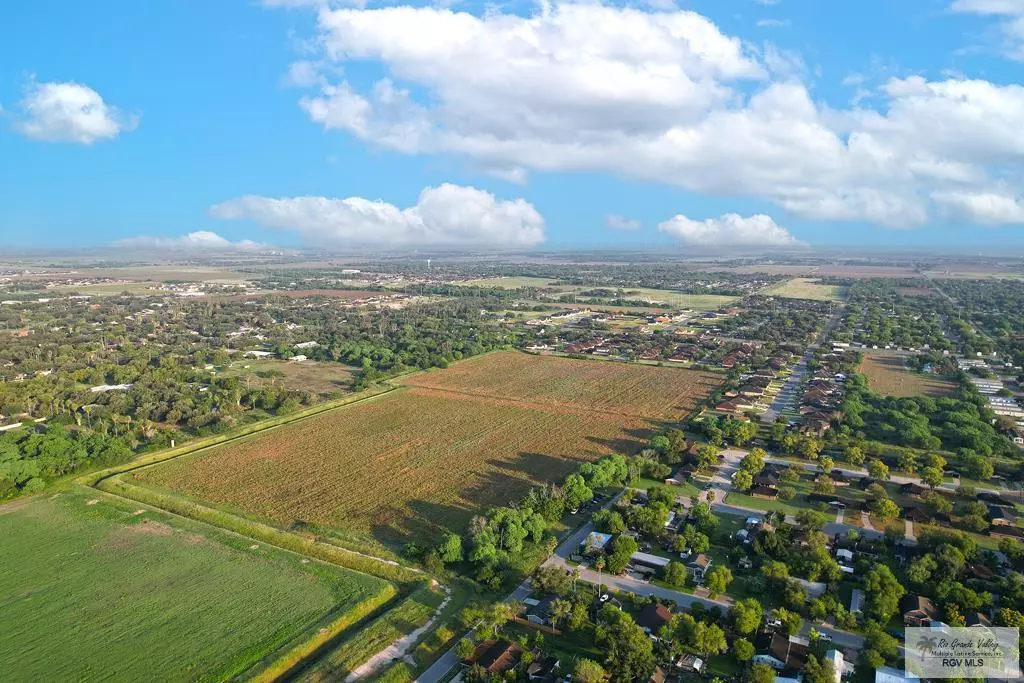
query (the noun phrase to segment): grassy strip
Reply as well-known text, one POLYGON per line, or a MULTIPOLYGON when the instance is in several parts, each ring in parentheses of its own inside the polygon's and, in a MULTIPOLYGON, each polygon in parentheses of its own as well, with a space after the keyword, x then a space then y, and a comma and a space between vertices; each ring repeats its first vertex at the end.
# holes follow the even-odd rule
MULTIPOLYGON (((318 630, 314 636, 304 641, 264 667, 252 679, 259 683, 277 681, 297 668, 320 648, 375 611, 383 606, 398 593, 390 584, 371 600, 366 600, 357 607, 343 612, 326 626, 318 630)), ((390 610, 383 616, 372 623, 375 624, 389 614, 390 610)), ((359 633, 367 630, 362 628, 359 633)))
POLYGON ((442 591, 423 585, 372 622, 351 635, 316 659, 300 676, 302 680, 331 680, 343 678, 362 664, 394 642, 426 624, 432 617, 445 596, 442 591))
POLYGON ((371 679, 377 683, 412 683, 415 677, 414 673, 407 662, 401 661, 394 664, 377 676, 371 679))
POLYGON ((278 547, 400 584, 418 582, 424 579, 423 574, 391 561, 360 554, 323 542, 278 529, 267 524, 247 519, 191 501, 128 483, 116 476, 104 478, 96 484, 95 488, 168 511, 184 517, 204 522, 278 547))
POLYGON ((410 653, 415 664, 415 673, 420 673, 425 670, 467 632, 460 619, 460 613, 477 595, 475 587, 466 580, 457 580, 449 585, 452 591, 450 601, 443 611, 436 627, 422 639, 410 653))

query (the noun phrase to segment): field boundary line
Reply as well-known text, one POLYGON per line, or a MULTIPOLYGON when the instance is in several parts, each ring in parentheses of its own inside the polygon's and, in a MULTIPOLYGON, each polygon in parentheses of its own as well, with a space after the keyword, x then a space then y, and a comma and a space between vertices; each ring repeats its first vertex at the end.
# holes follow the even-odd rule
POLYGON ((409 585, 425 578, 427 574, 416 568, 408 567, 396 561, 359 552, 320 540, 315 537, 307 537, 184 498, 126 482, 120 476, 107 477, 92 488, 128 500, 145 504, 181 517, 197 521, 315 559, 332 563, 347 569, 397 583, 409 585))

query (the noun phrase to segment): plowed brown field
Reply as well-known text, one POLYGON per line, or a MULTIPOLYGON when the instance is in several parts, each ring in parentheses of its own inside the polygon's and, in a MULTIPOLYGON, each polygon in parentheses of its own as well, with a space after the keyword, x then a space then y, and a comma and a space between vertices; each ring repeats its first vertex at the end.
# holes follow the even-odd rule
POLYGON ((517 501, 533 483, 561 478, 579 462, 608 453, 633 451, 659 422, 681 418, 718 383, 718 376, 709 373, 617 363, 498 353, 465 361, 447 369, 410 378, 407 389, 268 431, 244 440, 173 460, 136 473, 137 480, 289 525, 299 520, 392 544, 412 540, 430 541, 445 528, 463 530, 469 518, 485 507, 517 501))

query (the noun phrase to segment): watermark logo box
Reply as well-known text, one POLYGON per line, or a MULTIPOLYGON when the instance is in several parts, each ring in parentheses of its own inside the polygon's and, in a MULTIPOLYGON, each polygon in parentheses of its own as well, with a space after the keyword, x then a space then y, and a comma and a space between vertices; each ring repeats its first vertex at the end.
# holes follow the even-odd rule
POLYGON ((928 627, 910 627, 905 630, 905 669, 908 677, 927 678, 976 678, 1021 679, 1019 652, 1019 632, 1018 628, 996 627, 953 627, 942 625, 928 627))

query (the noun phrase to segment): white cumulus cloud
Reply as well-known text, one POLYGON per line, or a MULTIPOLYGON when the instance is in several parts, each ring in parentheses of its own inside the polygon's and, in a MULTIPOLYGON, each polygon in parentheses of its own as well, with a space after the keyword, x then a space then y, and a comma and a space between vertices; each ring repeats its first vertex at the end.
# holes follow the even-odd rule
POLYGON ((71 82, 56 82, 40 83, 32 81, 24 98, 20 103, 21 114, 15 124, 16 128, 27 137, 44 141, 67 142, 90 145, 98 141, 112 139, 122 132, 134 129, 138 120, 133 116, 126 116, 115 107, 106 103, 98 92, 88 86, 71 82))
POLYGON ((992 17, 997 17, 999 21, 999 27, 1003 34, 1003 52, 1008 58, 1018 61, 1024 62, 1024 0, 955 0, 950 7, 953 12, 992 17))
POLYGON ((709 247, 751 247, 755 246, 772 247, 797 246, 803 244, 798 241, 784 228, 776 223, 771 217, 761 214, 745 217, 731 212, 716 219, 695 220, 680 214, 658 225, 659 230, 677 238, 686 245, 709 247))
POLYGON ((876 93, 876 108, 867 108, 863 98, 846 110, 816 102, 803 79, 809 76, 800 56, 769 45, 756 49, 719 29, 712 21, 690 10, 655 12, 592 3, 546 2, 530 17, 492 8, 481 16, 429 5, 319 11, 317 41, 323 61, 341 69, 349 62, 367 62, 382 68, 385 76, 367 88, 337 79, 319 86, 299 102, 314 123, 405 154, 454 154, 470 158, 478 167, 524 179, 530 171, 597 171, 674 185, 695 193, 754 198, 770 202, 802 218, 830 221, 865 221, 891 227, 923 226, 941 208, 932 197, 937 192, 987 192, 1018 181, 1024 158, 1024 87, 953 77, 936 82, 920 78, 894 79, 876 93))
POLYGON ((263 225, 296 232, 307 244, 329 246, 347 245, 398 246, 455 246, 534 247, 545 240, 545 221, 533 206, 521 198, 510 201, 499 200, 491 193, 471 187, 444 184, 423 189, 415 206, 401 209, 389 203, 356 197, 342 199, 312 196, 277 198, 254 196, 240 197, 211 207, 210 212, 214 217, 227 220, 250 220, 263 225))
POLYGON ((153 249, 204 252, 245 251, 269 249, 269 245, 259 243, 249 240, 233 242, 211 231, 195 231, 179 237, 166 237, 140 236, 117 241, 114 246, 126 248, 153 249))
POLYGON ((610 229, 620 231, 635 231, 641 229, 641 223, 637 220, 628 218, 624 216, 615 213, 606 215, 606 226, 610 229))
POLYGON ((995 192, 964 192, 952 191, 935 193, 932 197, 954 217, 980 224, 991 225, 1024 224, 1024 198, 995 192))

